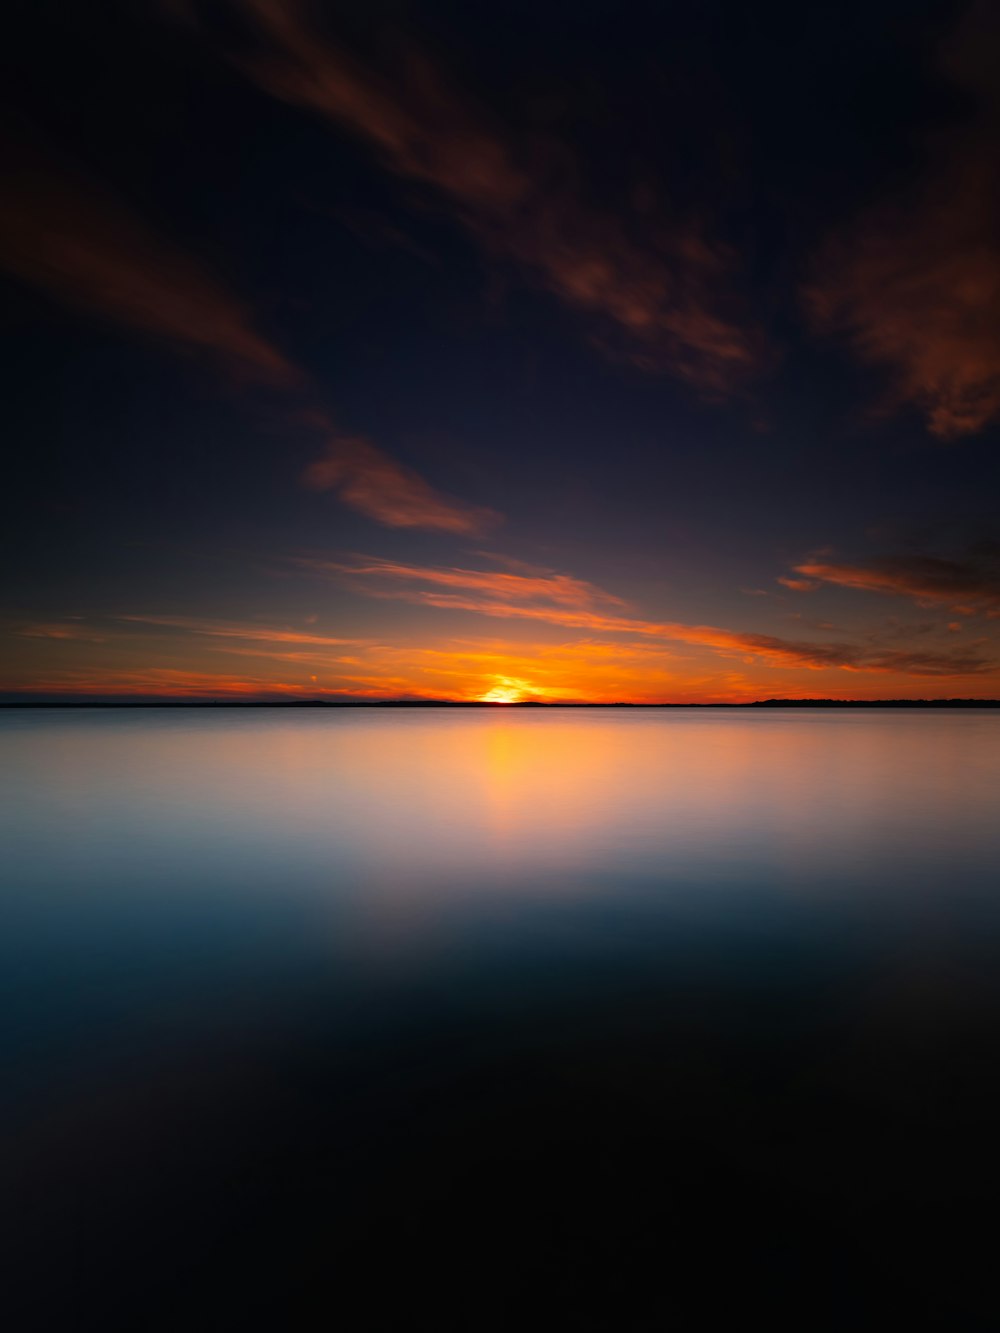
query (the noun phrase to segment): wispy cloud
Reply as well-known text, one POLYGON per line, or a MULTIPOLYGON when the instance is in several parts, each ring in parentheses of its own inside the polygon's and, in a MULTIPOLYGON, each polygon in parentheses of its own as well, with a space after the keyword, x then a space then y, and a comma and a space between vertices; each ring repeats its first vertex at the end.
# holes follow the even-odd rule
POLYGON ((794 578, 786 576, 780 576, 777 580, 778 583, 793 591, 804 592, 812 591, 819 586, 815 580, 804 578, 794 578))
POLYGON ((52 694, 214 698, 492 699, 514 697, 547 701, 728 702, 779 695, 838 694, 835 676, 842 670, 870 673, 871 683, 846 687, 852 695, 888 689, 898 693, 912 677, 943 682, 954 676, 985 676, 976 652, 948 655, 913 651, 910 647, 845 649, 843 644, 821 657, 811 646, 763 636, 745 636, 710 627, 670 624, 658 627, 664 636, 620 630, 540 642, 487 638, 457 638, 435 633, 432 639, 401 642, 376 638, 346 640, 284 627, 152 614, 110 619, 85 654, 65 655, 65 647, 53 638, 26 640, 31 656, 17 665, 12 653, 0 689, 52 694), (822 684, 809 688, 800 684, 803 665, 819 671, 822 684), (708 659, 691 649, 710 647, 708 659), (158 666, 148 666, 154 645, 158 666))
POLYGON ((99 630, 77 620, 63 621, 31 621, 16 623, 10 627, 10 632, 19 637, 34 639, 43 639, 70 642, 89 642, 98 643, 103 642, 103 637, 99 630))
POLYGON ((31 692, 42 694, 70 694, 106 696, 138 696, 200 699, 290 697, 301 696, 303 690, 300 683, 279 681, 269 676, 240 676, 175 668, 151 668, 130 669, 112 669, 89 672, 78 670, 66 670, 32 680, 31 692))
POLYGON ((206 353, 238 377, 282 385, 292 385, 300 376, 285 358, 254 326, 248 313, 203 267, 154 231, 112 195, 38 157, 6 151, 4 192, 0 198, 0 264, 18 277, 71 304, 183 347, 206 353))
POLYGON ((955 559, 929 555, 911 555, 888 557, 862 564, 854 564, 815 560, 796 565, 796 571, 814 585, 818 582, 908 598, 923 606, 946 604, 968 614, 981 613, 991 617, 1000 616, 1000 547, 993 543, 982 543, 963 558, 955 559))
POLYGON ((943 63, 955 82, 979 101, 974 122, 945 132, 930 147, 922 180, 881 201, 829 239, 817 257, 803 297, 817 329, 845 336, 863 360, 886 368, 892 376, 892 401, 917 407, 924 414, 930 431, 945 440, 972 434, 1000 418, 1000 193, 996 170, 997 133, 1000 128, 1000 98, 995 73, 1000 52, 1000 23, 981 5, 948 46, 943 63))
MULTIPOLYGON (((25 150, 6 150, 5 190, 0 198, 0 266, 67 303, 198 354, 207 355, 240 382, 265 382, 300 394, 308 389, 305 376, 254 328, 248 311, 203 267, 148 226, 108 192, 25 150)), ((447 496, 370 441, 342 433, 324 413, 299 411, 293 424, 320 430, 326 443, 324 453, 306 471, 304 482, 316 490, 334 490, 342 502, 385 526, 421 528, 470 535, 484 532, 500 520, 493 511, 447 496)))
POLYGON ((624 601, 591 583, 566 574, 519 565, 519 569, 531 572, 515 572, 448 567, 417 566, 375 557, 362 557, 349 563, 305 558, 298 562, 301 566, 354 579, 423 584, 438 587, 466 589, 483 593, 501 603, 534 600, 559 606, 586 608, 601 604, 625 605, 624 601))
POLYGON ((918 676, 944 676, 978 674, 993 669, 993 659, 975 650, 936 652, 886 648, 882 645, 850 642, 814 643, 770 635, 671 621, 649 620, 595 609, 595 604, 611 596, 591 585, 568 581, 577 587, 573 602, 552 593, 559 575, 522 588, 519 598, 511 584, 494 582, 501 577, 494 571, 409 566, 398 562, 362 560, 351 562, 300 561, 314 572, 331 575, 364 595, 498 618, 529 620, 595 634, 654 639, 706 648, 723 657, 755 660, 782 667, 900 673, 918 676), (456 587, 462 592, 444 591, 456 587))
POLYGON ((354 638, 334 637, 282 627, 192 617, 130 614, 113 617, 116 622, 173 630, 214 638, 245 640, 258 642, 325 647, 340 647, 364 641, 354 638))
POLYGON ((313 490, 335 492, 342 502, 386 526, 441 531, 468 536, 483 534, 501 522, 501 515, 487 507, 471 505, 437 490, 411 469, 395 460, 366 439, 338 434, 331 422, 328 426, 329 437, 324 453, 306 468, 303 480, 313 490))
POLYGON ((731 393, 769 359, 762 334, 732 312, 733 253, 710 239, 702 222, 659 224, 648 216, 627 221, 592 206, 576 183, 578 168, 567 169, 568 148, 561 145, 558 154, 522 150, 454 92, 425 60, 414 58, 390 80, 357 62, 306 21, 298 7, 287 0, 240 0, 240 8, 254 20, 260 40, 258 52, 239 61, 248 74, 275 96, 310 109, 369 142, 392 172, 433 187, 488 254, 512 260, 569 305, 601 318, 620 338, 620 352, 647 370, 672 372, 712 397, 731 393))

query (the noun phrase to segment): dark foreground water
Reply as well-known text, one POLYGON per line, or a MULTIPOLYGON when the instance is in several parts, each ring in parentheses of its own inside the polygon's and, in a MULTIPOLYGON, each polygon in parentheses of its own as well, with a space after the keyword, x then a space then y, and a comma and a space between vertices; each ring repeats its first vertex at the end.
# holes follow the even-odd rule
POLYGON ((5 1296, 17 1302, 10 1328, 65 1330, 620 1330, 738 1328, 963 1330, 997 1328, 995 1143, 1000 1123, 991 1081, 1000 1032, 1000 712, 480 711, 0 713, 2 860, 5 1296))

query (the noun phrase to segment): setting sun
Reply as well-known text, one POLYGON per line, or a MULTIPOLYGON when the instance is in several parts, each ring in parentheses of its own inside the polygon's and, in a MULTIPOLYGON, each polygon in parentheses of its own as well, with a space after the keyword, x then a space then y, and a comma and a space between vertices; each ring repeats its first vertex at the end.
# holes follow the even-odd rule
POLYGON ((485 703, 498 703, 509 704, 523 701, 527 696, 524 682, 508 678, 500 678, 492 688, 480 696, 479 701, 485 703))

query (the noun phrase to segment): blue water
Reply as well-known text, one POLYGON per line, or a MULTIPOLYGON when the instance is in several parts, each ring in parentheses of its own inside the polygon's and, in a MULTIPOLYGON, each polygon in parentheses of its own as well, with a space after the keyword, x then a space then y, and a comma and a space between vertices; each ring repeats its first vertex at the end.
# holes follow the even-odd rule
POLYGON ((420 1323, 465 1330, 707 1328, 752 1317, 793 1328, 996 1327, 990 1238, 976 1211, 996 1196, 989 1164, 999 1107, 990 1082, 1000 1031, 1000 711, 458 710, 0 711, 5 1210, 21 1295, 17 1327, 50 1329, 407 1328, 420 1323))

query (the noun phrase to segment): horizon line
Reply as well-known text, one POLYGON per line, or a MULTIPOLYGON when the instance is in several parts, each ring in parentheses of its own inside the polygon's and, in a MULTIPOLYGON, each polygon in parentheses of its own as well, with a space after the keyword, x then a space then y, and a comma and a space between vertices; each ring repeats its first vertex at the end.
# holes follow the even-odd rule
POLYGON ((94 696, 75 698, 42 699, 29 697, 0 698, 0 708, 387 708, 478 708, 498 710, 529 708, 667 708, 842 707, 979 707, 1000 708, 1000 699, 975 697, 858 699, 773 697, 752 700, 703 702, 641 701, 532 700, 502 701, 431 699, 298 699, 276 698, 270 699, 94 696))

